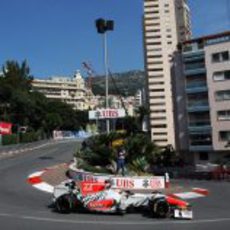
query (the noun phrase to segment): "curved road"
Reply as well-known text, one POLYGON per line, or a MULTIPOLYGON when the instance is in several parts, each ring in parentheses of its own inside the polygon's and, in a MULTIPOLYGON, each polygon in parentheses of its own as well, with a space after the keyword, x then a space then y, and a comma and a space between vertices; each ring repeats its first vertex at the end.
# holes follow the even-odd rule
POLYGON ((190 221, 164 220, 154 219, 138 214, 128 214, 124 216, 87 214, 73 214, 65 215, 53 213, 48 207, 52 195, 37 190, 30 185, 26 183, 27 176, 34 172, 59 163, 68 162, 72 159, 73 153, 78 142, 72 142, 52 144, 48 146, 10 158, 0 160, 0 173, 1 177, 0 190, 0 217, 1 229, 8 230, 16 229, 19 230, 34 229, 32 230, 49 229, 61 230, 78 229, 90 230, 117 229, 117 228, 130 230, 141 229, 165 229, 180 229, 211 229, 230 229, 230 183, 221 182, 189 181, 182 181, 179 183, 188 183, 193 186, 201 187, 209 189, 211 193, 209 197, 193 201, 194 209, 194 220, 190 221))

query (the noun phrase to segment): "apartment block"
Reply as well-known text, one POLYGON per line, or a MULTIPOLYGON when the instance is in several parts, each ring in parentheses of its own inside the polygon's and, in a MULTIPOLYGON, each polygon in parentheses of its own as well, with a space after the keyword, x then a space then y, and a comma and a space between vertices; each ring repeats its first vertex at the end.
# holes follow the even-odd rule
POLYGON ((78 71, 74 74, 74 78, 66 77, 52 77, 48 79, 34 79, 32 83, 33 89, 33 90, 38 91, 42 93, 48 98, 54 100, 59 100, 68 104, 72 105, 73 108, 77 110, 88 110, 89 108, 93 108, 92 100, 93 96, 92 92, 85 85, 85 81, 81 75, 78 71))
POLYGON ((182 53, 182 57, 184 76, 184 81, 181 81, 184 86, 184 100, 186 101, 186 105, 184 117, 187 119, 187 126, 180 126, 180 132, 188 133, 187 148, 187 153, 194 157, 194 162, 205 161, 214 161, 223 158, 230 150, 228 143, 230 142, 230 31, 222 33, 189 40, 183 43, 182 53))

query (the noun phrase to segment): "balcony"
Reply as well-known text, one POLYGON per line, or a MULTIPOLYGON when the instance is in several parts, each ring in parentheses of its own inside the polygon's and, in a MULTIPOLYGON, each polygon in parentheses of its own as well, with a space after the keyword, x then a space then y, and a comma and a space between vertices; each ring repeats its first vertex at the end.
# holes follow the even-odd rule
POLYGON ((196 47, 186 47, 188 48, 184 50, 183 55, 183 56, 186 60, 187 58, 191 58, 203 55, 204 57, 204 51, 203 49, 199 49, 196 47))
POLYGON ((196 81, 188 83, 187 82, 186 88, 186 92, 189 93, 194 93, 207 92, 208 90, 207 86, 205 81, 199 81, 195 82, 196 81))
POLYGON ((201 68, 191 69, 185 69, 184 72, 186 76, 197 75, 198 74, 202 74, 206 73, 206 71, 205 67, 199 67, 201 68))
POLYGON ((198 112, 205 111, 209 111, 209 106, 208 101, 197 101, 193 102, 189 102, 187 106, 187 111, 190 112, 198 112))
POLYGON ((211 136, 205 135, 200 135, 194 136, 194 134, 192 139, 190 139, 190 143, 189 147, 190 151, 209 151, 213 149, 212 144, 211 136))
POLYGON ((185 63, 186 62, 198 61, 202 60, 200 61, 204 60, 204 52, 201 52, 197 53, 193 54, 195 53, 188 53, 183 55, 185 63))
POLYGON ((194 152, 199 151, 200 152, 204 151, 204 152, 213 150, 213 149, 212 145, 190 145, 189 148, 190 151, 194 152))
POLYGON ((212 131, 211 130, 210 120, 205 120, 201 121, 194 121, 189 123, 188 127, 189 131, 194 133, 195 132, 199 132, 199 131, 203 133, 208 131, 212 131))

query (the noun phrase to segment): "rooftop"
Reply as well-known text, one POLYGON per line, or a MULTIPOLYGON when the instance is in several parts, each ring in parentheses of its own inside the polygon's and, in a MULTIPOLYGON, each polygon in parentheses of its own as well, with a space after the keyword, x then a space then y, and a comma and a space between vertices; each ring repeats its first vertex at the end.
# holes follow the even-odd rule
POLYGON ((230 40, 230 31, 225 31, 225 32, 209 35, 200 37, 185 41, 183 44, 187 44, 196 43, 205 43, 203 42, 209 43, 211 41, 216 41, 220 40, 221 41, 226 40, 230 40))

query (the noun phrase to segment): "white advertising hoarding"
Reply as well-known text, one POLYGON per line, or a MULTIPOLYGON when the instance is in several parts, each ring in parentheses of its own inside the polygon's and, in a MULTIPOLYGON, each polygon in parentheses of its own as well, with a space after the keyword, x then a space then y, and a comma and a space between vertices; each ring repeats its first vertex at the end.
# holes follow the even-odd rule
POLYGON ((103 119, 112 118, 110 119, 115 118, 120 118, 125 117, 125 110, 123 109, 113 109, 107 108, 109 109, 103 109, 93 110, 89 111, 89 118, 90 120, 103 119))
POLYGON ((146 176, 140 177, 136 176, 132 177, 122 177, 111 175, 105 175, 95 174, 87 172, 81 171, 72 171, 71 176, 75 181, 79 181, 98 182, 103 182, 108 179, 111 180, 112 184, 112 188, 116 189, 133 190, 139 189, 144 190, 148 190, 148 191, 164 189, 165 187, 165 177, 163 176, 146 176))
POLYGON ((133 189, 151 190, 164 189, 165 187, 165 181, 164 177, 158 176, 153 176, 155 177, 148 176, 150 177, 112 177, 111 179, 113 183, 113 188, 124 189, 132 190, 133 189))

